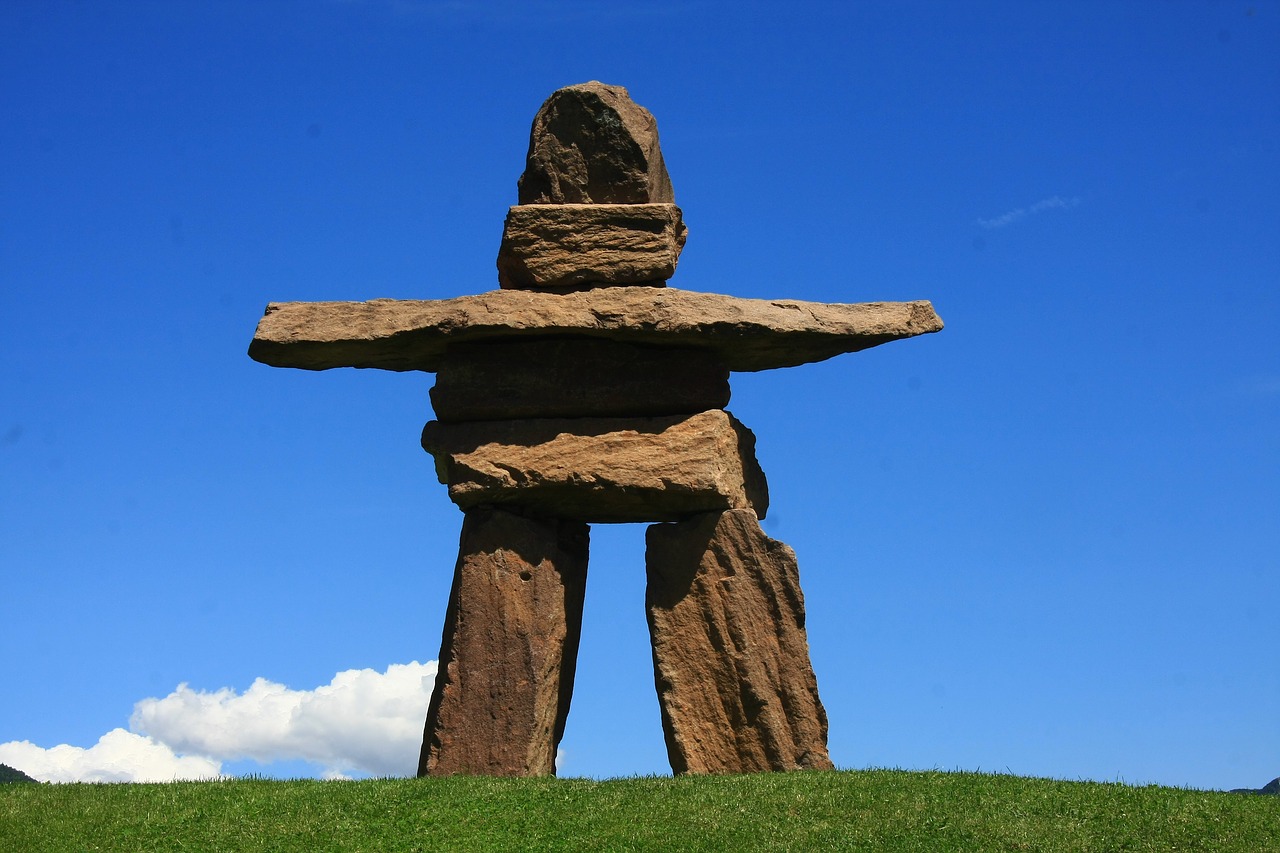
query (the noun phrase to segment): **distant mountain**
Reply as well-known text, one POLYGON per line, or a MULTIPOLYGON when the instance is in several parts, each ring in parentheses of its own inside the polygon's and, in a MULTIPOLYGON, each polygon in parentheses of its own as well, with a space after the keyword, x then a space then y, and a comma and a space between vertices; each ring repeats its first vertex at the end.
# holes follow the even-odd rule
POLYGON ((1249 789, 1245 788, 1239 789, 1232 789, 1230 793, 1256 794, 1274 796, 1280 797, 1280 776, 1259 789, 1249 789))
POLYGON ((29 782, 34 783, 38 781, 23 772, 4 764, 0 764, 0 784, 7 783, 12 783, 29 782))

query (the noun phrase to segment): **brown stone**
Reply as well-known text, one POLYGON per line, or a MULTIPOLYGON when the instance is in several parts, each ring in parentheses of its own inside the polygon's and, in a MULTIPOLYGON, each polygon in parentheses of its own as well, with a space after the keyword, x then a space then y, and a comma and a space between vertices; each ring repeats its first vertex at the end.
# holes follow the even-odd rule
POLYGON ((579 640, 588 555, 587 525, 563 521, 530 519, 499 510, 479 509, 467 512, 445 622, 436 683, 429 706, 418 775, 471 774, 501 776, 554 775, 556 751, 569 709, 579 640))
POLYGON ((449 348, 440 364, 430 396, 437 418, 443 422, 560 417, 617 417, 689 414, 726 406, 730 398, 729 371, 708 350, 646 347, 589 338, 563 339, 556 338, 461 344, 449 348))
POLYGON ((520 205, 509 208, 497 261, 499 283, 502 288, 560 288, 609 285, 660 284, 673 275, 687 235, 680 209, 673 204, 556 205, 520 205))
POLYGON ((625 88, 593 81, 556 90, 544 103, 533 120, 525 171, 518 183, 519 204, 637 204, 674 202, 673 190, 660 150, 656 120, 649 112, 632 101, 625 88))
POLYGON ((450 498, 463 510, 482 505, 517 507, 542 515, 591 522, 668 521, 728 508, 753 507, 762 517, 767 509, 767 486, 754 454, 754 434, 725 411, 713 410, 689 416, 681 415, 657 418, 590 418, 476 422, 449 424, 430 421, 423 430, 422 446, 435 457, 438 479, 447 485, 450 498))
POLYGON ((660 708, 670 763, 675 773, 729 773, 832 768, 827 749, 827 720, 810 662, 797 564, 793 549, 765 535, 752 511, 736 509, 671 524, 654 525, 647 530, 647 606, 660 708))
POLYGON ((448 346, 459 342, 541 337, 588 336, 646 345, 704 348, 716 354, 730 371, 755 371, 803 364, 942 329, 942 323, 928 301, 888 303, 829 304, 789 300, 745 299, 724 295, 654 287, 611 287, 564 293, 502 289, 452 299, 424 301, 376 300, 365 302, 272 303, 268 306, 248 351, 251 358, 273 366, 320 370, 338 367, 436 371, 448 346))

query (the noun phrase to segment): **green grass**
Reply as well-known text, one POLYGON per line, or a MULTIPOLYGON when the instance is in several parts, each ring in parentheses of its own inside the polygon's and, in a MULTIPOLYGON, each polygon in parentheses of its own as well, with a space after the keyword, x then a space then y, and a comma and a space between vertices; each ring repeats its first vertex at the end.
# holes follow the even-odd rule
POLYGON ((353 782, 242 780, 158 784, 0 785, 0 851, 297 850, 406 851, 449 850, 665 850, 712 851, 768 850, 991 851, 1280 851, 1280 798, 1115 784, 1058 781, 969 773, 880 771, 810 772, 740 776, 587 780, 466 778, 369 780, 353 782))

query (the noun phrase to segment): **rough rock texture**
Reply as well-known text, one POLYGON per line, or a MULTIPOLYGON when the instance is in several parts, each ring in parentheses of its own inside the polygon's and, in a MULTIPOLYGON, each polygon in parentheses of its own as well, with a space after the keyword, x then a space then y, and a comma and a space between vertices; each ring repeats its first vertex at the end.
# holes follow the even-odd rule
POLYGON ((654 525, 647 530, 647 604, 657 686, 670 763, 675 773, 735 773, 833 767, 827 752, 827 720, 809 658, 803 603, 795 554, 786 544, 767 538, 751 510, 732 510, 673 524, 654 525))
POLYGON ((661 155, 656 121, 648 111, 633 102, 625 88, 594 81, 559 89, 546 100, 535 117, 531 131, 525 172, 518 181, 519 204, 637 204, 674 202, 672 186, 661 155))
POLYGON ((422 446, 435 457, 439 481, 448 485, 449 497, 463 510, 480 505, 518 506, 540 515, 590 522, 668 521, 728 508, 753 507, 762 517, 767 509, 767 486, 754 454, 754 435, 726 411, 712 410, 694 415, 656 418, 595 418, 492 421, 449 424, 430 421, 423 430, 422 446))
POLYGON ((438 369, 436 383, 429 393, 437 418, 443 422, 560 417, 623 417, 689 414, 726 406, 730 397, 729 370, 708 350, 644 347, 591 338, 565 339, 556 338, 454 345, 448 349, 438 369))
POLYGON ((251 358, 273 366, 319 370, 344 367, 437 371, 446 347, 456 342, 556 336, 589 336, 639 344, 703 348, 714 352, 732 371, 753 371, 799 365, 942 329, 942 323, 929 302, 829 304, 788 300, 743 299, 724 295, 654 287, 612 287, 565 293, 503 289, 445 300, 419 301, 377 300, 366 302, 273 303, 268 306, 248 350, 251 358))
POLYGON ((429 706, 418 775, 478 774, 500 776, 554 775, 556 750, 569 708, 577 656, 588 556, 588 528, 579 523, 526 518, 499 510, 484 509, 467 512, 444 629, 437 680, 429 706))
POLYGON ((497 261, 499 283, 502 288, 559 288, 607 285, 660 284, 673 275, 688 233, 679 208, 672 204, 618 205, 528 205, 509 208, 497 261))

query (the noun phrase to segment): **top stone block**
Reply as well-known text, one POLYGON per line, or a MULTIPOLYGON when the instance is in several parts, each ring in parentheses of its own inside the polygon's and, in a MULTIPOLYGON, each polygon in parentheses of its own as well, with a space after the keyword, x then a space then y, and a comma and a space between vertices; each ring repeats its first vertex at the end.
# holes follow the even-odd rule
POLYGON ((661 154, 656 121, 648 111, 632 101, 626 89, 594 81, 558 89, 543 104, 533 122, 525 172, 518 181, 518 204, 631 204, 674 203, 673 188, 661 154))

